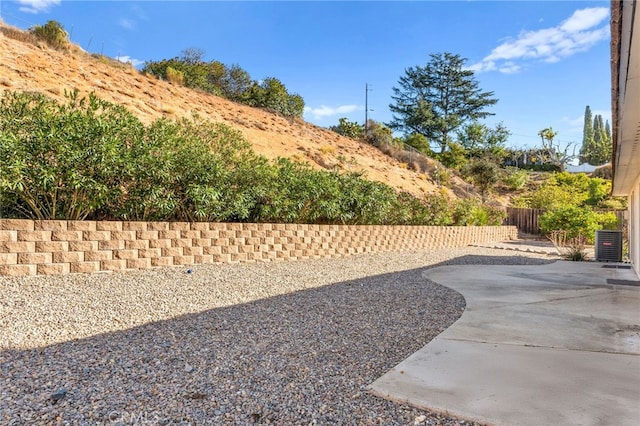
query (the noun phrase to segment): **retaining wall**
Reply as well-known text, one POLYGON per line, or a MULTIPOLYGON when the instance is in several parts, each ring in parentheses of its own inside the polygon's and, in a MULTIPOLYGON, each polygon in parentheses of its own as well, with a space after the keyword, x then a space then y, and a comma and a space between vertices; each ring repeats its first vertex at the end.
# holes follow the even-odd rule
POLYGON ((13 276, 94 272, 222 262, 265 261, 334 257, 358 253, 370 253, 431 248, 435 249, 461 247, 476 243, 503 241, 517 238, 517 228, 513 226, 475 227, 388 226, 216 223, 97 221, 44 221, 0 219, 0 275, 13 276))

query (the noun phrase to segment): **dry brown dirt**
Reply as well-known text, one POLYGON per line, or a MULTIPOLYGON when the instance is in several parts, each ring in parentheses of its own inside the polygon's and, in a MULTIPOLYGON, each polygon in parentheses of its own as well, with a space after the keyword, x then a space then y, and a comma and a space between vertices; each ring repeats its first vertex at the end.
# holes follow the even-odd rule
MULTIPOLYGON (((6 36, 0 31, 0 91, 38 91, 60 101, 64 101, 65 91, 78 90, 81 96, 94 91, 100 98, 123 105, 146 124, 161 117, 177 118, 190 116, 194 113, 216 122, 222 122, 240 131, 258 153, 268 158, 287 157, 297 161, 306 161, 315 167, 332 168, 364 172, 366 178, 386 183, 399 191, 406 191, 419 197, 442 190, 454 197, 476 194, 472 187, 457 177, 452 180, 452 190, 438 187, 428 174, 415 172, 408 166, 384 154, 373 146, 341 136, 331 131, 297 119, 289 119, 274 113, 246 106, 212 95, 169 83, 143 74, 134 68, 107 58, 95 57, 74 46, 68 51, 55 50, 42 43, 31 43, 6 36)), ((0 21, 0 26, 9 27, 0 21)))

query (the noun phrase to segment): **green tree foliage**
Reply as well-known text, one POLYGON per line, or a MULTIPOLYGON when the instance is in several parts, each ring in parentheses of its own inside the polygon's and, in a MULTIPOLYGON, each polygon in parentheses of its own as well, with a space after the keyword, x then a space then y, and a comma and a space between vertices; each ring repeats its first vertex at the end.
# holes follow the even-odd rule
POLYGON ((505 145, 511 133, 502 123, 497 124, 493 129, 477 121, 474 121, 461 128, 457 133, 457 141, 468 151, 470 156, 475 156, 479 157, 489 154, 501 158, 506 155, 505 145))
POLYGON ((455 206, 441 194, 420 200, 408 194, 398 194, 388 185, 367 180, 359 173, 330 172, 282 159, 274 163, 256 154, 240 133, 223 124, 210 122, 197 117, 175 121, 160 119, 146 126, 123 107, 99 99, 93 95, 83 99, 75 92, 70 94, 62 105, 39 93, 16 93, 6 91, 0 98, 0 202, 3 217, 43 219, 94 219, 269 222, 444 225, 456 224, 452 216, 455 206))
POLYGON ((340 118, 337 126, 331 126, 329 129, 341 135, 354 139, 361 139, 364 135, 364 130, 363 126, 356 122, 351 122, 345 117, 340 118))
POLYGON ((391 129, 383 124, 370 119, 367 124, 367 129, 366 142, 373 145, 377 147, 382 147, 386 145, 393 145, 394 141, 391 129))
POLYGON ((302 117, 304 110, 304 100, 299 94, 289 94, 283 83, 274 77, 267 77, 260 82, 252 80, 248 72, 237 65, 233 65, 229 67, 218 61, 205 62, 203 50, 191 48, 185 50, 181 57, 146 62, 142 71, 170 81, 177 71, 182 73, 185 86, 204 91, 252 106, 269 109, 291 117, 302 117))
POLYGON ((283 83, 277 79, 272 77, 267 77, 260 83, 254 83, 244 96, 245 103, 251 106, 269 109, 279 112, 287 116, 301 117, 304 109, 304 103, 301 97, 296 94, 289 94, 286 89, 283 83))
POLYGON ((522 207, 542 209, 551 209, 564 206, 590 207, 598 207, 608 198, 611 188, 611 182, 601 178, 591 178, 583 173, 572 174, 567 172, 554 173, 546 182, 536 189, 516 198, 514 202, 517 206, 522 207))
POLYGON ((583 143, 580 152, 580 162, 595 165, 601 165, 611 161, 612 146, 611 131, 608 121, 605 124, 601 115, 596 115, 592 121, 590 108, 587 105, 585 113, 585 120, 583 136, 583 143))
POLYGON ((496 162, 488 158, 485 157, 471 160, 464 169, 465 176, 468 176, 480 192, 483 203, 486 201, 486 197, 500 179, 500 170, 496 162))
POLYGON ((129 146, 140 144, 144 127, 122 107, 99 100, 93 95, 88 98, 79 98, 76 92, 69 95, 67 104, 60 105, 41 94, 5 92, 0 101, 0 203, 17 216, 38 219, 84 219, 114 199, 121 197, 127 184, 127 177, 132 171, 131 165, 125 155, 129 146))
POLYGON ((67 49, 70 44, 68 34, 62 25, 62 24, 54 20, 50 20, 44 26, 36 25, 30 28, 29 32, 56 49, 67 49))
POLYGON ((451 134, 469 120, 475 120, 492 115, 484 109, 496 103, 497 99, 493 98, 493 92, 482 92, 472 70, 464 69, 465 58, 449 53, 430 54, 430 61, 423 67, 419 66, 407 68, 399 80, 399 87, 393 87, 393 97, 394 103, 389 106, 394 118, 388 126, 408 133, 419 133, 438 144, 442 154, 451 142, 451 134))
POLYGON ((566 231, 566 239, 576 239, 580 237, 584 237, 588 243, 593 243, 596 231, 602 229, 616 229, 617 225, 617 220, 616 215, 610 212, 604 213, 597 213, 588 208, 573 206, 559 206, 546 212, 540 216, 540 228, 545 234, 549 234, 554 231, 566 231))
POLYGON ((417 133, 412 133, 405 136, 402 140, 404 143, 410 146, 427 155, 433 156, 428 139, 424 135, 417 133))
POLYGON ((541 158, 542 163, 545 165, 550 165, 556 167, 559 171, 564 171, 566 164, 574 158, 574 155, 568 153, 574 143, 569 143, 562 150, 559 144, 554 144, 554 140, 558 133, 557 131, 554 131, 552 127, 547 127, 539 131, 537 135, 541 137, 542 145, 542 149, 537 153, 541 158))
POLYGON ((580 164, 586 163, 590 163, 591 157, 590 153, 593 152, 595 145, 593 122, 592 112, 589 105, 587 105, 585 109, 584 117, 583 134, 583 139, 579 157, 580 164))

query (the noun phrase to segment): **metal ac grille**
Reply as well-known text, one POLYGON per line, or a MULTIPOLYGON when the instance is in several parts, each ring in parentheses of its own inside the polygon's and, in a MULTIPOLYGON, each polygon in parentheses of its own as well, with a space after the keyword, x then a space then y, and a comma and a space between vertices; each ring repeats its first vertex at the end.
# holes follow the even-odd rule
POLYGON ((622 261, 622 231, 608 231, 602 230, 600 231, 596 231, 595 252, 597 261, 618 262, 622 261))

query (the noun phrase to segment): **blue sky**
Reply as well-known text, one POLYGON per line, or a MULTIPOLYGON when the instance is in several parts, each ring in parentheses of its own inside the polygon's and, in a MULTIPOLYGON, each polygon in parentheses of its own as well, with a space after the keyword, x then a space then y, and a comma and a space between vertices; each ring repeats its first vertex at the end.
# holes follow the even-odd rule
POLYGON ((609 1, 493 1, 299 2, 135 1, 0 0, 0 16, 6 23, 25 29, 52 19, 62 23, 74 42, 86 50, 131 61, 135 64, 179 56, 184 49, 192 47, 204 50, 206 60, 218 60, 228 65, 238 64, 258 80, 268 76, 279 78, 290 92, 300 93, 306 104, 305 119, 320 126, 335 125, 341 116, 363 123, 365 112, 365 83, 369 84, 369 117, 382 123, 392 120, 389 108, 393 88, 406 68, 426 64, 431 53, 450 52, 465 57, 484 91, 494 91, 499 102, 489 110, 496 114, 484 122, 492 126, 501 121, 513 133, 507 145, 533 147, 540 145, 537 131, 551 125, 558 133, 557 140, 563 145, 572 142, 581 144, 584 108, 589 105, 594 113, 610 120, 610 98, 609 1))

